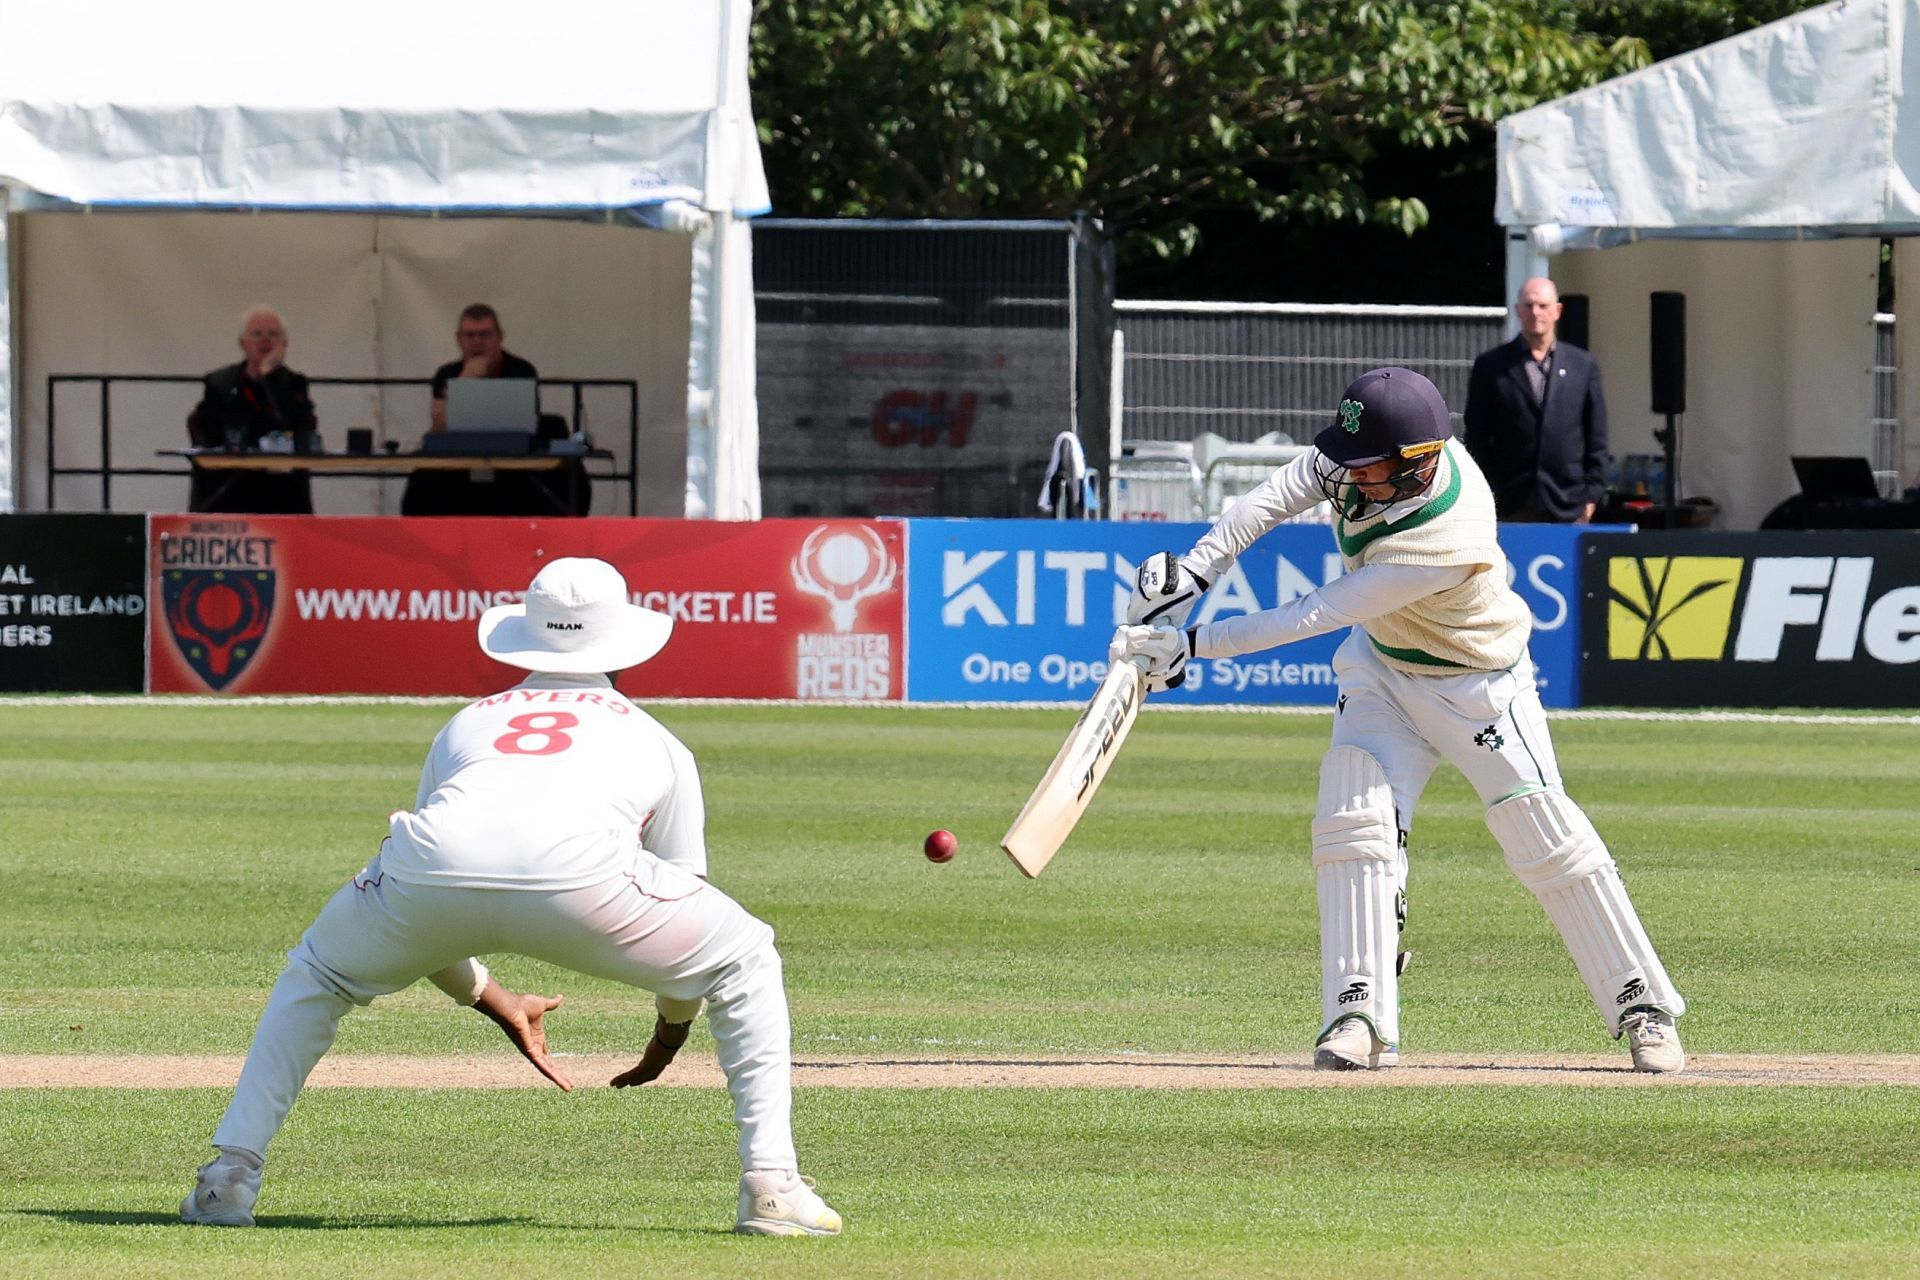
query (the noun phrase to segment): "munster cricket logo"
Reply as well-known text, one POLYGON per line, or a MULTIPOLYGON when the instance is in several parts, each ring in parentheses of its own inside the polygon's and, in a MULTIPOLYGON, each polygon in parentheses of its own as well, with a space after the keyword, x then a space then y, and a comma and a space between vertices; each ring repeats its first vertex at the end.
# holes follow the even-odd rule
POLYGON ((828 600, 830 617, 837 633, 853 631, 861 601, 889 590, 895 580, 898 567, 876 530, 863 525, 837 527, 823 524, 809 533, 791 567, 793 581, 800 591, 828 600))
POLYGON ((167 568, 161 578, 166 623, 180 654, 212 690, 222 690, 240 675, 256 655, 271 620, 274 595, 275 571, 268 569, 167 568))

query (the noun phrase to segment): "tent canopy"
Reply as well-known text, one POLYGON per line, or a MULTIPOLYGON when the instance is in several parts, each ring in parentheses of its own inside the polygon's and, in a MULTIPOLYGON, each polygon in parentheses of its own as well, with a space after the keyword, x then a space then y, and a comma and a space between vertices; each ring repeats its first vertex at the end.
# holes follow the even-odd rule
MULTIPOLYGON (((505 0, 342 0, 321 10, 204 0, 191 9, 118 0, 80 5, 0 0, 0 214, 49 206, 629 216, 696 235, 688 404, 689 472, 711 491, 689 497, 689 509, 740 517, 758 515, 757 434, 751 385, 752 300, 745 225, 734 218, 765 212, 768 198, 746 87, 746 0, 551 0, 535 9, 505 0)), ((0 510, 11 509, 13 417, 8 361, 0 357, 0 510)), ((9 339, 4 216, 0 216, 0 345, 9 339)))
MULTIPOLYGON (((1655 451, 1648 384, 1650 291, 1680 290, 1691 302, 1684 357, 1693 382, 1682 437, 1681 495, 1714 499, 1724 527, 1751 528, 1797 488, 1789 458, 1804 453, 1866 454, 1885 472, 1909 469, 1897 425, 1873 419, 1879 236, 1920 236, 1920 123, 1912 90, 1920 87, 1920 0, 1838 0, 1507 118, 1498 127, 1496 218, 1509 229, 1508 284, 1542 273, 1589 299, 1591 343, 1607 372, 1614 455, 1655 451)), ((1899 326, 1902 370, 1920 370, 1920 323, 1899 326)), ((1916 412, 1903 384, 1904 413, 1916 412)))
POLYGON ((730 59, 729 6, 664 0, 553 0, 536 8, 494 0, 458 4, 437 0, 340 0, 322 10, 202 0, 189 11, 153 4, 50 5, 41 0, 0 0, 0 177, 45 196, 82 204, 334 209, 602 210, 678 201, 750 215, 766 211, 766 187, 746 106, 744 46, 730 59))
POLYGON ((1910 45, 1920 0, 1838 0, 1509 117, 1498 126, 1496 220, 1505 226, 1551 228, 1539 247, 1601 247, 1645 236, 1673 235, 1754 238, 1920 234, 1920 122, 1909 86, 1920 84, 1920 48, 1910 45))

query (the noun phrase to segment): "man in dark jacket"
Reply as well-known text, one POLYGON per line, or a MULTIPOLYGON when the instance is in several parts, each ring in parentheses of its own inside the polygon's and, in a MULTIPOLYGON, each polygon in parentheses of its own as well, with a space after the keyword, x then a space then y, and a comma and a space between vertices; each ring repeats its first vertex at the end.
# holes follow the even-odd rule
POLYGON ((1553 282, 1538 276, 1524 283, 1515 306, 1521 330, 1515 339, 1480 355, 1473 366, 1465 410, 1465 445, 1490 482, 1501 521, 1587 523, 1605 494, 1608 457, 1606 411, 1598 366, 1588 351, 1555 339, 1562 308, 1553 282))
MULTIPOLYGON (((244 360, 212 371, 204 379, 202 400, 188 418, 189 435, 197 448, 260 450, 266 436, 284 436, 284 452, 312 450, 317 421, 306 376, 285 367, 288 339, 285 323, 273 309, 257 305, 244 315, 238 341, 244 360)), ((224 471, 193 473, 189 509, 196 512, 262 513, 312 513, 309 479, 304 473, 276 474, 224 471)))

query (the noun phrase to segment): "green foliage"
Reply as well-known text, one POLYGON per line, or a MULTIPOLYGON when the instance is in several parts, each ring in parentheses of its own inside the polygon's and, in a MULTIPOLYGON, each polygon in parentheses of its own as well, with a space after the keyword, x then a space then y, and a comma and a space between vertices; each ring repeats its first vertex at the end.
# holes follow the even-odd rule
POLYGON ((1583 17, 1581 26, 1600 37, 1613 38, 1632 37, 1644 41, 1652 58, 1663 60, 1828 2, 1824 0, 1594 0, 1583 17))
POLYGON ((961 0, 759 0, 755 8, 752 83, 776 210, 789 215, 902 217, 1061 216, 1088 209, 1130 234, 1133 249, 1175 256, 1193 248, 1198 210, 1234 208, 1264 220, 1299 219, 1378 224, 1411 233, 1425 223, 1426 207, 1415 192, 1370 189, 1361 169, 1384 143, 1441 149, 1478 136, 1505 114, 1644 64, 1646 46, 1630 36, 1609 39, 1587 34, 1574 0, 961 0))

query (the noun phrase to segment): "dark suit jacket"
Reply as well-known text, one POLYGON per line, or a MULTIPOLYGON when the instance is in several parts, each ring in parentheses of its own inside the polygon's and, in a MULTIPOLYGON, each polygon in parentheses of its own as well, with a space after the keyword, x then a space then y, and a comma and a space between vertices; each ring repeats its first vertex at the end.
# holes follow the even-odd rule
POLYGON ((222 447, 232 443, 248 448, 257 447, 261 437, 273 431, 312 432, 317 425, 306 376, 281 366, 257 382, 246 378, 244 362, 211 371, 203 380, 203 398, 188 420, 193 443, 201 447, 222 447))
MULTIPOLYGON (((262 436, 277 430, 295 433, 297 445, 304 435, 309 443, 317 425, 307 377, 282 366, 257 382, 245 378, 243 362, 207 373, 203 383, 203 398, 187 419, 193 445, 204 448, 258 448, 262 436)), ((272 514, 307 514, 313 511, 308 474, 251 474, 243 472, 203 472, 195 470, 190 487, 189 511, 272 514)))
POLYGON ((1601 503, 1606 489, 1607 418, 1598 365, 1587 350, 1558 341, 1543 403, 1535 401, 1525 366, 1530 358, 1522 339, 1518 337, 1479 356, 1473 366, 1465 412, 1465 445, 1490 482, 1501 519, 1574 521, 1588 502, 1601 503))

